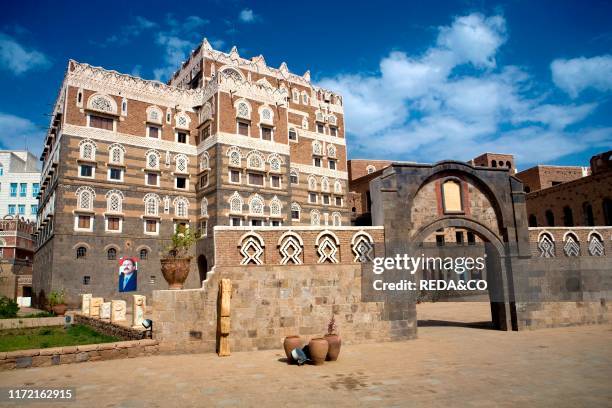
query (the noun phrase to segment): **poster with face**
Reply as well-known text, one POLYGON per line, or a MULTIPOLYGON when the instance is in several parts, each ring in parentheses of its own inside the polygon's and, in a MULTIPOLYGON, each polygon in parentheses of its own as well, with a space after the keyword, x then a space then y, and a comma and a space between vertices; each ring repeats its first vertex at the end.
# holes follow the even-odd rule
POLYGON ((128 257, 127 256, 119 259, 119 277, 118 288, 119 292, 129 292, 137 290, 137 278, 138 266, 136 258, 128 257))

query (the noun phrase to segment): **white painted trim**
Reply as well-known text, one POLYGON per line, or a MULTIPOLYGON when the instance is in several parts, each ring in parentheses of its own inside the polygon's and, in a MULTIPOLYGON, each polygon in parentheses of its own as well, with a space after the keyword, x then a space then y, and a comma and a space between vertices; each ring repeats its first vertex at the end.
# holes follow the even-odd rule
POLYGON ((331 143, 337 146, 339 145, 346 146, 346 139, 336 136, 336 137, 328 135, 322 134, 304 129, 300 126, 295 125, 299 137, 304 137, 310 139, 317 140, 323 142, 331 143))
POLYGON ((123 221, 123 216, 116 214, 118 215, 112 214, 108 214, 104 216, 105 220, 105 232, 110 233, 122 233, 123 221), (110 217, 115 218, 119 218, 119 229, 117 230, 109 230, 108 227, 108 218, 110 217))
POLYGON ((146 235, 155 235, 155 236, 159 235, 160 225, 160 220, 155 218, 150 218, 144 217, 143 220, 143 233, 146 235), (152 220, 156 222, 156 232, 147 232, 146 228, 147 220, 152 220))
POLYGON ((343 171, 335 170, 335 171, 322 167, 317 167, 310 165, 292 162, 291 166, 297 169, 302 173, 313 174, 321 176, 326 176, 332 178, 347 180, 348 178, 348 173, 343 171))
POLYGON ((93 232, 94 223, 95 219, 95 215, 91 214, 85 214, 82 213, 78 214, 74 214, 74 231, 81 232, 93 232), (79 216, 88 216, 90 219, 90 227, 88 228, 79 228, 78 226, 78 222, 79 216))

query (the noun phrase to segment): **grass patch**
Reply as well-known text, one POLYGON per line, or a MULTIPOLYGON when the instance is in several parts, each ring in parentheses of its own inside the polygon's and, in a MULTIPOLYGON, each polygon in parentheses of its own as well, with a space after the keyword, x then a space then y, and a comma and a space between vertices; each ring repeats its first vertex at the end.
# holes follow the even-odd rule
POLYGON ((0 352, 30 349, 93 344, 120 341, 121 339, 103 334, 97 332, 88 326, 79 324, 70 326, 67 330, 60 326, 0 330, 0 352))
POLYGON ((18 318, 41 318, 52 317, 56 317, 56 316, 53 312, 43 311, 42 312, 32 313, 22 316, 18 316, 18 318))

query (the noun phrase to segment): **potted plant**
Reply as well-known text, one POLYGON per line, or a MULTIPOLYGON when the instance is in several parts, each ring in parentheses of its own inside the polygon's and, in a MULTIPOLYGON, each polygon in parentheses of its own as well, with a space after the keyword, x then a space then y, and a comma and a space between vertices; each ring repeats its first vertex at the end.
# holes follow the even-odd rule
POLYGON ((334 314, 328 324, 328 333, 324 336, 327 341, 329 345, 327 356, 327 361, 336 361, 340 352, 341 344, 341 339, 337 333, 337 326, 335 321, 335 317, 334 314))
POLYGON ((183 289, 183 285, 190 271, 190 262, 192 258, 189 254, 189 250, 195 242, 197 238, 195 234, 190 228, 182 226, 178 226, 171 239, 170 244, 160 258, 162 274, 169 285, 169 289, 176 290, 183 289))
POLYGON ((65 293, 63 289, 59 291, 51 291, 49 298, 49 304, 52 310, 55 314, 59 316, 63 316, 67 310, 67 306, 65 303, 65 293))

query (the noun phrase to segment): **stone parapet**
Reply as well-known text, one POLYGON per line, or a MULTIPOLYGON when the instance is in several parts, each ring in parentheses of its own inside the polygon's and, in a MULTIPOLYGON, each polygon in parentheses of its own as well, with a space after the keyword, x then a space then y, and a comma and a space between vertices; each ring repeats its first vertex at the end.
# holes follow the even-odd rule
POLYGON ((54 317, 28 318, 0 319, 0 330, 23 328, 31 328, 49 326, 59 326, 64 324, 65 320, 64 316, 56 316, 54 317))

